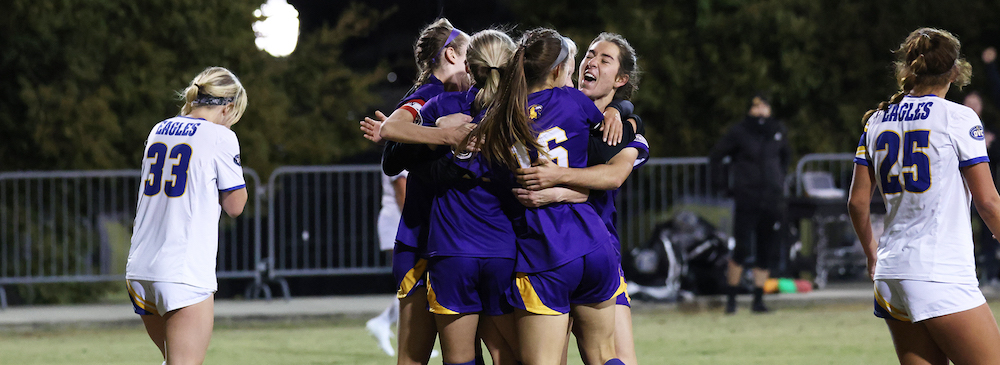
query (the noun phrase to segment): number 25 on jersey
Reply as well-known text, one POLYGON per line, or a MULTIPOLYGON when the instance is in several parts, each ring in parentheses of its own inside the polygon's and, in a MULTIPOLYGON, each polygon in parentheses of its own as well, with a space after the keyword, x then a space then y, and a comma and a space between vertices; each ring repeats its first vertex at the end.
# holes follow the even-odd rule
POLYGON ((183 195, 186 189, 187 177, 189 163, 192 153, 192 149, 190 145, 182 143, 176 145, 169 149, 169 155, 167 145, 161 142, 157 142, 149 146, 146 156, 147 159, 153 159, 147 179, 144 187, 144 195, 149 196, 156 196, 161 190, 161 181, 163 186, 163 192, 169 197, 178 197, 183 195), (174 178, 164 181, 164 176, 165 163, 167 158, 177 161, 170 166, 170 174, 174 178))
POLYGON ((931 185, 930 159, 923 151, 929 144, 930 130, 915 130, 904 132, 902 139, 895 131, 883 131, 876 139, 876 152, 885 151, 885 156, 880 165, 878 173, 883 193, 887 195, 900 193, 904 190, 915 193, 922 193, 929 189, 931 185), (901 142, 903 149, 900 159, 900 146, 901 142), (899 169, 895 168, 897 164, 901 165, 899 169), (903 178, 900 183, 900 174, 903 178))

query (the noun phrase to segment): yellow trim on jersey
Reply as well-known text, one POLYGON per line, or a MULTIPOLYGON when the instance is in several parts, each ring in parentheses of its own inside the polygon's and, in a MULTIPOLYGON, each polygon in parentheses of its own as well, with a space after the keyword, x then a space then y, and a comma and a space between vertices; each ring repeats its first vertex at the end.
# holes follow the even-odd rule
POLYGON ((159 315, 158 311, 155 305, 150 304, 150 303, 136 293, 132 287, 132 284, 130 280, 126 280, 127 290, 129 294, 133 299, 134 303, 142 309, 149 312, 154 314, 159 315))
POLYGON ((631 303, 631 299, 627 292, 627 283, 622 275, 621 277, 620 275, 620 282, 619 287, 616 291, 612 298, 617 298, 620 294, 625 294, 628 303, 631 303))
POLYGON ((426 271, 427 260, 423 259, 418 259, 413 268, 408 271, 401 282, 397 292, 397 298, 402 299, 407 297, 409 293, 416 285, 419 280, 424 274, 426 271))
POLYGON ((907 315, 903 314, 905 312, 898 309, 888 303, 881 295, 875 287, 874 293, 876 301, 882 308, 894 318, 898 320, 907 322, 911 322, 911 319, 907 315))
POLYGON ((529 279, 526 273, 517 272, 516 275, 515 283, 519 290, 520 295, 527 311, 534 314, 547 315, 562 315, 563 313, 553 310, 544 304, 531 284, 529 279))
POLYGON ((461 313, 447 308, 442 305, 437 301, 436 294, 433 290, 431 283, 430 273, 428 273, 427 278, 426 287, 427 285, 427 298, 429 306, 429 311, 434 314, 451 315, 456 315, 461 313))

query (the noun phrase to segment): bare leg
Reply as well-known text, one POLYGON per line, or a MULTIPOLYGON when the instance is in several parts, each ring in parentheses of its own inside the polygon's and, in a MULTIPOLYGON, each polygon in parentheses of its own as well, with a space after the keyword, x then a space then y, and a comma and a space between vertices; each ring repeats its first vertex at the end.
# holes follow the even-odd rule
POLYGON ((915 323, 892 320, 885 320, 888 325, 900 365, 948 365, 948 360, 945 354, 933 340, 924 323, 915 323))
POLYGON ((482 316, 480 320, 479 333, 489 352, 494 365, 515 365, 519 361, 514 351, 517 342, 509 342, 501 331, 497 326, 497 322, 506 320, 509 324, 509 329, 512 339, 516 340, 516 335, 513 334, 513 314, 509 314, 498 316, 482 316), (501 319, 500 317, 506 317, 501 319))
POLYGON ((631 311, 630 307, 623 305, 615 305, 615 327, 614 334, 615 350, 618 359, 627 365, 638 365, 633 336, 631 311))
POLYGON ((399 315, 397 365, 422 365, 428 363, 436 337, 436 330, 434 316, 427 310, 426 287, 415 288, 412 294, 400 300, 400 311, 399 315))
POLYGON ((1000 331, 992 314, 987 304, 969 310, 930 319, 922 322, 938 347, 957 365, 1000 364, 1000 331))
POLYGON ((566 334, 567 339, 565 348, 562 354, 562 360, 560 365, 568 365, 568 351, 570 335, 575 333, 577 336, 577 344, 578 350, 585 365, 591 365, 586 363, 585 349, 581 345, 579 342, 579 334, 575 331, 579 330, 574 326, 574 322, 572 316, 571 316, 569 320, 569 327, 566 334))
POLYGON ((559 363, 565 352, 566 344, 566 333, 569 318, 568 314, 554 315, 537 315, 518 309, 515 312, 516 324, 522 361, 526 365, 549 365, 559 363))
POLYGON ((751 269, 754 277, 754 283, 755 287, 760 288, 764 288, 765 284, 769 277, 769 269, 757 268, 756 267, 751 269))
POLYGON ((476 352, 475 348, 478 344, 476 337, 480 317, 478 313, 472 313, 470 314, 446 315, 438 314, 434 316, 441 341, 442 356, 445 363, 460 364, 475 360, 476 352))
POLYGON ((173 365, 203 364, 210 340, 214 323, 214 294, 199 303, 166 313, 163 318, 165 323, 165 342, 166 364, 173 365))
POLYGON ((165 343, 166 335, 164 318, 156 314, 150 315, 141 315, 145 329, 150 338, 159 349, 164 359, 166 358, 165 343))
POLYGON ((727 284, 730 286, 735 286, 739 285, 740 281, 743 271, 743 267, 732 260, 728 260, 727 277, 727 284))
POLYGON ((609 360, 616 358, 614 338, 615 332, 615 299, 612 298, 601 303, 581 305, 574 305, 571 310, 574 321, 578 341, 584 357, 584 362, 591 365, 603 364, 609 360))

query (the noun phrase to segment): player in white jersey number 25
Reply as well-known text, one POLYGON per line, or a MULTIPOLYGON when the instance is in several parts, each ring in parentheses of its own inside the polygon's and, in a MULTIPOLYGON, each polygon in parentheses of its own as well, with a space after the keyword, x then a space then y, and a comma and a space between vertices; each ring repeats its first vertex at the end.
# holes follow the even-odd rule
POLYGON ((868 259, 868 272, 874 283, 874 314, 887 322, 900 364, 988 364, 1000 364, 1000 330, 978 286, 976 277, 969 206, 973 202, 991 232, 1000 233, 1000 199, 991 177, 981 121, 970 108, 944 99, 952 83, 962 86, 968 84, 972 68, 960 55, 960 43, 955 36, 945 30, 922 28, 911 32, 897 51, 896 74, 901 91, 865 115, 866 126, 857 150, 849 201, 849 212, 868 259), (869 207, 875 186, 881 192, 887 212, 881 237, 873 237, 869 207))

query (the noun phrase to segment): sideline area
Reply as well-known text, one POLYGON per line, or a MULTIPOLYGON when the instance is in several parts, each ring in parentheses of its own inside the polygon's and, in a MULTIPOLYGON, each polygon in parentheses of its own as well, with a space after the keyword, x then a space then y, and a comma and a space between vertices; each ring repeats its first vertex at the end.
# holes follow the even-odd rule
MULTIPOLYGON (((344 316, 349 317, 361 317, 377 315, 395 298, 393 294, 367 295, 307 297, 294 297, 290 300, 246 300, 226 299, 216 301, 215 310, 217 321, 250 320, 281 320, 344 316)), ((138 316, 134 314, 130 302, 108 304, 51 305, 37 306, 16 306, 0 311, 0 330, 28 331, 46 328, 137 325, 141 323, 138 316)), ((804 307, 834 304, 867 303, 873 301, 871 284, 863 282, 833 283, 823 289, 806 293, 766 295, 765 300, 773 309, 804 307)), ((659 303, 634 301, 634 311, 658 310, 675 308, 682 311, 721 311, 722 296, 700 296, 691 301, 679 303, 659 303)), ((1000 298, 997 291, 985 286, 983 290, 988 299, 1000 298)), ((742 309, 749 307, 750 295, 739 296, 742 309)), ((749 312, 741 311, 737 315, 749 312)))

